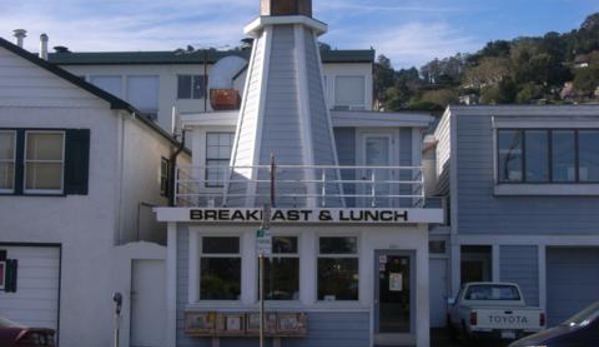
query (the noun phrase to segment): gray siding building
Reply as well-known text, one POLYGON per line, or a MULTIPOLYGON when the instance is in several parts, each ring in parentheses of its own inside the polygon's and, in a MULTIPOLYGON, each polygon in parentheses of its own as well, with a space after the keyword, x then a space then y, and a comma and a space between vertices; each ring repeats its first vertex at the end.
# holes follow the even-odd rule
POLYGON ((528 304, 541 306, 547 313, 549 326, 557 324, 593 301, 599 300, 599 163, 599 106, 497 106, 457 107, 451 106, 445 112, 435 133, 437 166, 437 194, 449 196, 451 255, 451 287, 454 295, 462 283, 480 280, 515 282, 521 286, 528 304))

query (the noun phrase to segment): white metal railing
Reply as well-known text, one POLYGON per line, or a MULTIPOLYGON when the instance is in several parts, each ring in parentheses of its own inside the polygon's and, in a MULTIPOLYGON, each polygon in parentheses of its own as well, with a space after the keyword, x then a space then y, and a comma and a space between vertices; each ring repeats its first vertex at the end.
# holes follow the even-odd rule
POLYGON ((233 206, 242 206, 249 199, 255 203, 248 207, 254 207, 259 202, 270 202, 272 189, 275 202, 276 207, 294 207, 303 206, 326 207, 364 207, 368 208, 387 207, 425 207, 425 200, 423 168, 419 166, 326 166, 276 165, 273 173, 270 165, 229 167, 219 166, 195 166, 176 167, 175 200, 177 206, 210 207, 233 206), (254 192, 248 197, 248 191, 254 192), (250 184, 252 189, 246 189, 250 184))

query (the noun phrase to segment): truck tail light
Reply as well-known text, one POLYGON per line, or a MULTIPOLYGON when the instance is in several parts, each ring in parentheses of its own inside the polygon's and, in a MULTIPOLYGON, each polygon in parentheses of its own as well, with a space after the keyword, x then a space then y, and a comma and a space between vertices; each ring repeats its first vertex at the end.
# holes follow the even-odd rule
POLYGON ((470 313, 470 323, 471 327, 473 325, 477 325, 477 313, 473 311, 471 312, 470 313))
POLYGON ((540 327, 541 326, 545 326, 546 322, 546 320, 545 313, 540 313, 539 320, 540 327))

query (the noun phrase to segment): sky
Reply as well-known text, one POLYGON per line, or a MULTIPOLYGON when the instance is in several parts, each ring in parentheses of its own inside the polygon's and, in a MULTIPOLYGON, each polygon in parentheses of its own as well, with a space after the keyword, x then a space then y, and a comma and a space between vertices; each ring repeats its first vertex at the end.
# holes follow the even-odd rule
MULTIPOLYGON (((375 49, 377 55, 383 54, 389 58, 396 69, 418 67, 435 58, 444 58, 455 54, 476 52, 490 40, 509 39, 521 36, 538 36, 550 31, 562 33, 578 28, 587 16, 599 11, 599 0, 351 0, 313 0, 315 18, 329 25, 329 31, 319 39, 337 49, 375 49)), ((176 1, 154 0, 21 0, 17 1, 0 1, 0 37, 13 41, 12 29, 22 28, 29 32, 24 46, 31 51, 38 51, 40 33, 48 33, 51 46, 67 46, 72 51, 132 51, 173 50, 190 45, 196 48, 214 47, 222 49, 238 46, 243 36, 243 27, 259 14, 259 0, 180 0, 176 1)))

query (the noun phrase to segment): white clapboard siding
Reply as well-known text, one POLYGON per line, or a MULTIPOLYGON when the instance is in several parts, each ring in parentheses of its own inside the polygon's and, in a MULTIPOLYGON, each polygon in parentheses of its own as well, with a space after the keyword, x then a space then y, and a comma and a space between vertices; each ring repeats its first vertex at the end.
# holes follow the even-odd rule
POLYGON ((0 290, 0 317, 4 317, 23 325, 34 327, 43 327, 57 329, 58 313, 59 281, 60 251, 58 247, 26 247, 0 246, 0 250, 6 250, 8 259, 18 259, 18 280, 16 293, 6 293, 0 290))
POLYGON ((53 107, 105 107, 106 103, 90 93, 59 77, 51 72, 32 63, 3 48, 0 48, 0 106, 19 107, 38 107, 42 106, 53 107))

